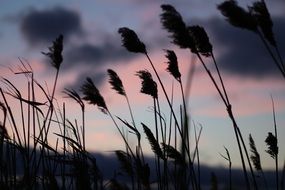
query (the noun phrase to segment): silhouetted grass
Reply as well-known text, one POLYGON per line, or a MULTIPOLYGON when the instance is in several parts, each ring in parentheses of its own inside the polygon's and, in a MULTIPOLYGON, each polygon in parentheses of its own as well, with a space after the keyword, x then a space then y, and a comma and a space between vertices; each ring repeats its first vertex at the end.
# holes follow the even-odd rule
MULTIPOLYGON (((112 114, 109 106, 91 78, 87 76, 80 89, 80 93, 73 89, 64 89, 65 97, 71 98, 79 105, 82 123, 78 124, 77 120, 71 121, 67 117, 65 103, 58 105, 56 96, 57 86, 61 65, 63 61, 63 35, 56 38, 48 52, 43 54, 49 58, 51 65, 56 69, 51 92, 34 78, 34 72, 29 63, 20 60, 19 71, 14 71, 15 75, 23 75, 26 80, 26 94, 8 79, 2 77, 2 86, 0 90, 0 109, 3 116, 0 125, 0 189, 97 189, 134 189, 141 190, 202 189, 201 181, 199 143, 202 127, 198 128, 189 118, 186 101, 188 92, 185 94, 182 78, 179 69, 179 60, 174 51, 165 49, 166 64, 165 69, 175 80, 174 85, 179 85, 182 103, 173 104, 173 92, 169 95, 166 90, 166 86, 149 55, 146 46, 134 31, 126 27, 122 27, 118 31, 122 39, 122 45, 130 52, 144 54, 156 78, 152 78, 152 73, 144 69, 138 71, 134 74, 141 79, 141 88, 140 92, 151 97, 153 101, 153 118, 148 126, 142 121, 137 121, 133 113, 131 104, 122 80, 114 70, 107 69, 111 88, 126 99, 126 107, 129 111, 131 123, 125 119, 112 114), (125 146, 125 150, 114 150, 120 165, 120 171, 114 173, 113 178, 107 180, 103 178, 95 158, 86 150, 86 135, 85 102, 97 107, 105 114, 109 116, 120 135, 125 146), (146 137, 154 156, 155 167, 153 172, 146 160, 144 152, 146 147, 142 147, 141 142, 142 136, 146 137), (135 134, 136 144, 130 144, 127 134, 135 134), (126 175, 129 181, 120 181, 119 174, 126 175), (168 106, 165 110, 161 110, 160 102, 166 102, 168 106), (194 129, 194 139, 190 138, 190 126, 194 129), (169 113, 169 122, 162 113, 169 113), (55 137, 56 141, 52 142, 50 137, 55 137), (163 93, 163 97, 159 93, 159 88, 163 93), (151 179, 151 174, 155 175, 155 179, 151 179), (145 134, 140 134, 141 128, 145 134), (178 108, 181 112, 174 112, 178 108), (43 99, 38 95, 43 94, 43 99)), ((169 32, 172 42, 181 48, 186 48, 197 57, 218 93, 233 125, 234 132, 243 168, 244 187, 248 189, 262 189, 263 184, 257 183, 256 176, 251 164, 257 172, 261 173, 265 186, 269 189, 262 167, 261 159, 253 138, 249 135, 250 156, 246 144, 236 120, 223 78, 213 51, 213 46, 203 26, 187 26, 179 12, 172 5, 162 5, 161 22, 164 28, 169 32), (215 72, 210 70, 203 60, 209 58, 213 61, 215 72)), ((285 69, 272 28, 273 24, 268 10, 264 1, 256 1, 247 11, 241 7, 234 0, 230 0, 219 4, 218 8, 232 25, 252 31, 260 36, 274 62, 284 77, 285 69), (274 55, 269 44, 273 47, 276 53, 274 55)), ((278 147, 277 124, 274 103, 272 98, 274 132, 269 132, 265 141, 267 145, 267 153, 275 160, 276 188, 283 188, 285 168, 280 179, 278 173, 278 147)), ((229 172, 228 189, 235 189, 232 180, 232 162, 229 150, 225 147, 226 155, 220 155, 228 162, 229 172)), ((218 189, 219 182, 215 174, 210 171, 211 175, 211 189, 218 189)), ((189 85, 192 81, 186 81, 189 85)))

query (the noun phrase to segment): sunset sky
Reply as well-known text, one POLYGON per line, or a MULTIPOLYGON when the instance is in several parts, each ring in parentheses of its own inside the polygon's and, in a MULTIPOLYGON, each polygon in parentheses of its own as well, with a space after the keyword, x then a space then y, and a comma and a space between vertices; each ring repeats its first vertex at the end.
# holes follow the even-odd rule
MULTIPOLYGON (((22 76, 15 76, 9 68, 16 70, 20 63, 19 58, 30 63, 38 81, 46 82, 49 88, 52 88, 55 72, 41 52, 47 52, 52 42, 60 33, 64 35, 64 59, 60 72, 59 82, 57 88, 57 97, 59 102, 66 102, 66 108, 68 116, 72 121, 76 118, 80 119, 80 108, 73 101, 64 98, 63 89, 68 88, 79 90, 87 76, 91 77, 95 82, 112 113, 131 122, 127 107, 124 98, 114 92, 108 82, 107 69, 110 68, 116 71, 122 80, 130 100, 137 126, 142 122, 153 128, 152 98, 140 93, 140 81, 135 74, 138 70, 147 69, 151 71, 148 61, 143 55, 131 53, 121 46, 121 38, 117 31, 119 27, 128 27, 134 30, 145 44, 150 56, 158 70, 170 95, 172 83, 174 83, 175 111, 179 112, 179 106, 181 102, 178 85, 166 70, 166 61, 164 49, 171 49, 176 52, 182 77, 185 85, 190 64, 197 64, 189 101, 189 106, 192 122, 199 126, 203 126, 201 138, 199 145, 201 162, 210 165, 221 165, 226 166, 227 162, 221 157, 219 153, 225 154, 224 145, 228 148, 233 159, 233 166, 240 167, 240 160, 232 126, 224 106, 217 92, 201 66, 200 62, 194 59, 188 50, 180 49, 172 44, 168 34, 162 27, 160 22, 161 4, 171 4, 180 12, 187 25, 201 25, 207 31, 225 82, 237 121, 246 141, 251 133, 262 156, 262 162, 265 168, 273 167, 273 159, 265 152, 266 146, 264 141, 268 132, 273 132, 273 121, 271 95, 274 99, 279 137, 281 168, 285 155, 284 149, 285 141, 285 82, 262 43, 257 35, 252 32, 233 27, 227 23, 216 7, 222 0, 190 0, 170 1, 134 0, 104 0, 88 1, 62 0, 36 1, 38 0, 10 1, 0 1, 0 76, 8 78, 21 88, 26 82, 22 76)), ((110 119, 95 107, 88 105, 86 111, 87 139, 87 146, 89 150, 107 152, 118 149, 124 149, 123 142, 110 119)), ((273 29, 284 60, 285 50, 285 0, 280 0, 266 1, 274 23, 273 29)), ((163 93, 159 90, 159 96, 163 105, 166 121, 169 121, 169 112, 163 93)), ((250 0, 242 0, 238 3, 244 7, 252 4, 250 0)), ((145 151, 151 154, 147 140, 143 138, 145 151)), ((209 59, 206 64, 212 69, 213 62, 209 59)), ((136 142, 129 134, 130 142, 136 142)), ((5 85, 1 84, 1 88, 5 89, 5 85)))

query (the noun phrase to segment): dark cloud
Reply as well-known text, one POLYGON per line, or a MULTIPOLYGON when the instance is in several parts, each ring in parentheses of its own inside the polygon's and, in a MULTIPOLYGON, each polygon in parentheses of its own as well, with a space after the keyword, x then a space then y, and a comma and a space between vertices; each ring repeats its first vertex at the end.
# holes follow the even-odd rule
MULTIPOLYGON (((266 77, 280 77, 281 75, 278 70, 258 35, 252 32, 240 29, 232 26, 223 19, 214 18, 209 21, 205 24, 209 32, 210 39, 214 47, 214 52, 218 50, 218 48, 223 51, 222 55, 218 57, 218 62, 222 69, 228 73, 242 76, 247 77, 263 78, 266 77)), ((281 18, 275 18, 274 21, 275 21, 274 30, 276 33, 276 38, 279 44, 282 53, 285 49, 284 37, 285 29, 285 19, 281 18)))
POLYGON ((128 51, 124 48, 120 46, 120 42, 119 40, 118 45, 109 43, 110 42, 106 42, 103 44, 99 45, 95 45, 88 43, 87 43, 77 46, 72 47, 66 50, 66 52, 64 55, 66 61, 65 62, 67 63, 65 68, 70 68, 77 65, 84 66, 91 66, 95 68, 101 67, 103 63, 110 62, 118 63, 118 61, 128 59, 134 56, 135 54, 127 52, 128 51))
POLYGON ((82 73, 78 76, 76 81, 75 83, 67 84, 66 85, 67 89, 68 88, 74 89, 79 92, 81 88, 81 87, 85 81, 87 77, 91 78, 93 81, 96 87, 100 90, 100 88, 107 79, 107 70, 106 72, 100 71, 96 72, 96 70, 90 70, 90 71, 82 73))
POLYGON ((25 15, 21 21, 20 28, 24 38, 28 41, 30 45, 36 45, 43 42, 49 42, 51 41, 60 34, 63 34, 66 38, 73 34, 82 32, 81 25, 81 20, 79 15, 77 12, 61 7, 54 7, 56 8, 45 10, 31 10, 25 15))

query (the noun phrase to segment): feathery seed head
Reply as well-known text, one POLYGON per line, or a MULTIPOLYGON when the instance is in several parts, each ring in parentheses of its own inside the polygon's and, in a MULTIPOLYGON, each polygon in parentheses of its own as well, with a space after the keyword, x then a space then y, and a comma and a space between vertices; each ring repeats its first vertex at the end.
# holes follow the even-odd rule
POLYGON ((152 150, 155 154, 157 156, 163 159, 164 159, 164 156, 159 144, 158 140, 155 138, 152 132, 145 124, 141 123, 144 131, 151 146, 152 150))
POLYGON ((256 19, 259 27, 260 27, 263 34, 265 38, 269 41, 272 46, 276 47, 276 43, 272 29, 273 25, 273 23, 269 12, 266 5, 265 1, 257 1, 256 3, 255 1, 251 7, 249 7, 250 12, 256 19))
POLYGON ((181 73, 180 75, 178 64, 177 57, 174 51, 170 50, 165 50, 166 54, 167 55, 165 55, 168 60, 168 64, 167 71, 174 76, 174 78, 178 81, 182 80, 181 79, 181 73))
POLYGON ((83 93, 84 94, 83 99, 89 103, 90 104, 97 105, 100 110, 104 113, 107 113, 108 109, 105 103, 104 99, 101 95, 99 91, 96 87, 91 78, 87 77, 85 83, 82 85, 81 90, 83 93))
POLYGON ((249 138, 249 140, 250 150, 252 154, 250 157, 251 161, 252 161, 254 166, 257 171, 261 171, 262 169, 261 165, 260 156, 258 152, 254 141, 250 133, 249 138))
POLYGON ((123 28, 119 28, 118 33, 121 34, 122 44, 128 51, 136 53, 146 53, 146 48, 143 42, 141 42, 136 33, 132 30, 126 27, 121 27, 123 28))
POLYGON ((139 76, 139 77, 142 81, 141 93, 147 94, 153 96, 151 97, 156 98, 158 97, 158 93, 157 86, 156 82, 154 81, 150 72, 146 70, 142 70, 138 71, 136 75, 139 76))
POLYGON ((203 27, 197 26, 190 26, 188 28, 190 35, 192 38, 196 47, 197 52, 198 52, 207 57, 211 55, 212 51, 212 45, 209 40, 209 38, 206 32, 203 27))
POLYGON ((84 111, 85 107, 85 106, 83 101, 78 93, 73 89, 69 89, 65 88, 63 92, 63 93, 67 95, 67 98, 69 98, 73 99, 81 106, 84 111))
POLYGON ((107 71, 110 78, 109 79, 109 83, 111 84, 112 88, 113 89, 119 94, 123 95, 124 96, 126 95, 121 79, 119 77, 116 72, 110 69, 107 70, 107 71))
POLYGON ((161 19, 161 22, 164 28, 170 33, 171 33, 170 37, 172 38, 172 42, 177 45, 181 48, 190 48, 192 52, 196 53, 195 47, 193 41, 193 40, 189 34, 186 26, 179 12, 177 12, 175 8, 171 5, 165 4, 166 5, 161 5, 162 10, 162 14, 160 15, 161 19))
POLYGON ((217 6, 217 7, 226 18, 228 22, 234 26, 245 29, 255 32, 257 31, 257 23, 255 18, 248 12, 238 5, 236 1, 234 0, 227 0, 217 6))
POLYGON ((267 138, 266 137, 265 141, 268 147, 268 150, 265 151, 268 153, 274 160, 278 154, 277 138, 270 132, 269 131, 267 138))
POLYGON ((43 52, 42 53, 51 59, 51 63, 56 69, 60 69, 59 68, 63 60, 62 54, 63 48, 63 35, 59 35, 57 39, 54 41, 52 46, 48 48, 50 50, 47 53, 43 52))

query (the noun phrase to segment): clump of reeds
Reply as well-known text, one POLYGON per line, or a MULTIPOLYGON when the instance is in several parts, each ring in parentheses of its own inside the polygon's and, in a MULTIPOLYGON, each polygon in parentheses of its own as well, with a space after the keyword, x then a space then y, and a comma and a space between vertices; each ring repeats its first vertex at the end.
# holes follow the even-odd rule
MULTIPOLYGON (((226 109, 233 124, 236 138, 239 149, 245 178, 248 189, 249 187, 249 180, 247 174, 245 163, 245 159, 243 155, 243 150, 245 151, 247 158, 251 171, 253 179, 255 179, 251 167, 248 154, 246 148, 244 141, 237 124, 234 116, 232 112, 232 107, 230 103, 224 83, 219 69, 215 58, 213 52, 212 44, 210 43, 209 38, 203 27, 199 26, 186 26, 188 33, 183 37, 187 38, 191 38, 191 46, 185 47, 190 49, 192 53, 194 53, 198 58, 219 94, 222 100, 226 107, 226 109), (206 65, 201 55, 203 55, 206 57, 211 57, 214 63, 218 76, 218 80, 214 77, 212 73, 206 65)), ((170 14, 176 12, 175 8, 170 5, 162 5, 161 7, 163 12, 161 15, 161 22, 164 27, 172 34, 172 38, 179 34, 179 30, 172 30, 171 21, 175 18, 177 14, 170 14)), ((182 46, 177 41, 172 41, 181 48, 186 48, 182 46)))
MULTIPOLYGON (((56 74, 51 94, 34 78, 34 72, 28 62, 20 61, 19 71, 12 70, 16 76, 23 75, 27 81, 27 93, 22 92, 8 79, 2 78, 0 107, 2 111, 3 119, 0 126, 0 189, 89 189, 103 189, 103 184, 101 174, 96 164, 96 159, 85 150, 84 114, 83 115, 83 123, 80 131, 77 122, 70 122, 65 113, 65 103, 56 111, 55 91, 60 67, 63 61, 62 53, 63 49, 63 36, 59 35, 53 43, 48 52, 43 54, 49 58, 52 66, 56 68, 56 74), (19 102, 20 108, 12 106, 12 101, 19 102), (50 142, 51 135, 55 135, 57 142, 50 142), (20 117, 14 112, 17 108, 20 112, 20 117), (44 98, 37 97, 41 93, 45 94, 44 98), (12 122, 5 122, 8 120, 12 122)), ((84 113, 84 104, 80 96, 73 90, 66 89, 65 93, 80 105, 83 113, 84 113)))
POLYGON ((221 13, 225 16, 227 21, 234 26, 239 28, 246 29, 255 33, 259 36, 266 48, 266 49, 273 60, 273 62, 280 72, 285 79, 285 69, 284 62, 280 53, 275 37, 273 30, 273 22, 272 20, 266 4, 264 0, 258 1, 253 2, 252 6, 249 6, 247 10, 239 6, 235 0, 227 0, 217 6, 221 13), (273 53, 272 46, 275 51, 273 53))

